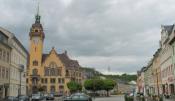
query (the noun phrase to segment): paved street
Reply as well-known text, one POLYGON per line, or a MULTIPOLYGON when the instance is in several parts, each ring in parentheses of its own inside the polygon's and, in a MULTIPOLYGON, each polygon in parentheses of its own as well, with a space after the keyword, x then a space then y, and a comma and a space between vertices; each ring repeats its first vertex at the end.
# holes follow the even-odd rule
POLYGON ((103 97, 99 98, 95 98, 95 101, 124 101, 124 96, 122 95, 117 95, 117 96, 103 97))

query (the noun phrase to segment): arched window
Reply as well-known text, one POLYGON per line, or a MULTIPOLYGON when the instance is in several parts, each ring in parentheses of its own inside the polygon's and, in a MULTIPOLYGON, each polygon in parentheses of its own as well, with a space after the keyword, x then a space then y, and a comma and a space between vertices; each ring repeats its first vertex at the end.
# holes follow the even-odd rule
POLYGON ((50 74, 50 68, 46 67, 45 70, 45 76, 49 76, 50 74))
POLYGON ((33 66, 38 66, 38 61, 34 60, 33 62, 33 66))
POLYGON ((56 68, 57 66, 55 62, 51 62, 49 66, 51 68, 56 68))
POLYGON ((57 76, 61 76, 61 70, 62 69, 58 68, 56 69, 55 70, 55 75, 57 76))
POLYGON ((50 76, 55 76, 55 68, 51 68, 50 71, 50 76))

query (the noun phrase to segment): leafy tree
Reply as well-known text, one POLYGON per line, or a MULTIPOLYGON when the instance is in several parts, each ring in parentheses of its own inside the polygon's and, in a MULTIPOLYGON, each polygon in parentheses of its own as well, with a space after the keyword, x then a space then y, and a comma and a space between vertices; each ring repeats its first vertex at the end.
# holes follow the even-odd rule
POLYGON ((109 93, 108 92, 114 88, 116 84, 115 81, 114 81, 110 79, 103 80, 104 84, 103 85, 103 89, 107 91, 107 96, 109 96, 109 93))
POLYGON ((71 93, 81 90, 82 90, 82 85, 74 81, 71 81, 67 83, 67 87, 68 87, 71 93))
POLYGON ((103 89, 103 84, 104 84, 103 80, 99 79, 88 79, 90 80, 86 80, 84 83, 84 86, 86 90, 90 90, 96 92, 94 91, 101 90, 103 89))

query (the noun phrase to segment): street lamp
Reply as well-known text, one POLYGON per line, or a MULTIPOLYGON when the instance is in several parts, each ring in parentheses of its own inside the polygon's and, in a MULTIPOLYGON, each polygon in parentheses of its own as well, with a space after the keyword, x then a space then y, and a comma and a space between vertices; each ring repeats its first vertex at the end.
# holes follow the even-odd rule
POLYGON ((20 84, 18 96, 21 95, 21 75, 24 70, 24 65, 21 64, 19 65, 20 69, 19 67, 20 77, 20 84))

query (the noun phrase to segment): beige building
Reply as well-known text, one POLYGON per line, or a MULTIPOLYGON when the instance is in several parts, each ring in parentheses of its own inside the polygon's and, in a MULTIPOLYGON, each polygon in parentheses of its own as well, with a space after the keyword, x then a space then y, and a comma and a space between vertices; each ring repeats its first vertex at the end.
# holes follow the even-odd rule
POLYGON ((153 63, 153 59, 152 58, 150 62, 149 60, 149 62, 145 68, 144 71, 144 78, 145 90, 145 94, 146 96, 154 94, 154 82, 152 74, 153 63))
POLYGON ((9 94, 9 85, 10 77, 9 79, 10 64, 10 56, 11 48, 8 43, 8 41, 9 37, 4 33, 0 30, 0 99, 6 97, 4 96, 8 96, 9 94))
POLYGON ((157 95, 162 94, 162 85, 161 70, 161 60, 160 62, 161 58, 161 49, 158 49, 154 55, 152 56, 154 56, 153 59, 153 63, 152 74, 153 82, 154 82, 153 86, 154 92, 153 90, 154 93, 152 94, 157 95))
POLYGON ((161 49, 160 56, 161 54, 160 61, 161 74, 162 78, 162 88, 163 94, 168 95, 174 94, 175 91, 173 90, 175 89, 174 86, 174 70, 173 57, 172 59, 173 53, 173 48, 169 43, 169 36, 172 32, 174 35, 174 25, 162 25, 161 28, 162 28, 161 31, 161 42, 160 40, 161 45, 161 49))
POLYGON ((8 82, 9 90, 8 96, 17 96, 21 94, 24 95, 26 94, 26 73, 27 61, 28 53, 24 47, 21 43, 14 35, 14 34, 2 28, 0 28, 0 31, 5 34, 8 38, 7 42, 8 44, 11 48, 10 54, 9 52, 7 56, 7 57, 11 57, 9 58, 9 62, 10 64, 8 74, 9 72, 9 78, 8 82), (23 71, 20 70, 24 69, 23 70, 23 71))
POLYGON ((67 87, 67 83, 72 80, 81 83, 82 81, 82 73, 78 61, 70 59, 66 50, 64 53, 58 54, 54 48, 52 48, 50 52, 47 54, 43 54, 43 45, 45 37, 45 33, 44 33, 42 25, 40 22, 40 17, 38 13, 36 16, 35 22, 32 26, 30 30, 29 37, 30 35, 30 42, 29 59, 29 63, 27 75, 28 90, 29 94, 34 93, 41 91, 41 89, 44 89, 44 92, 48 93, 52 93, 59 94, 68 93, 69 91, 67 87))

